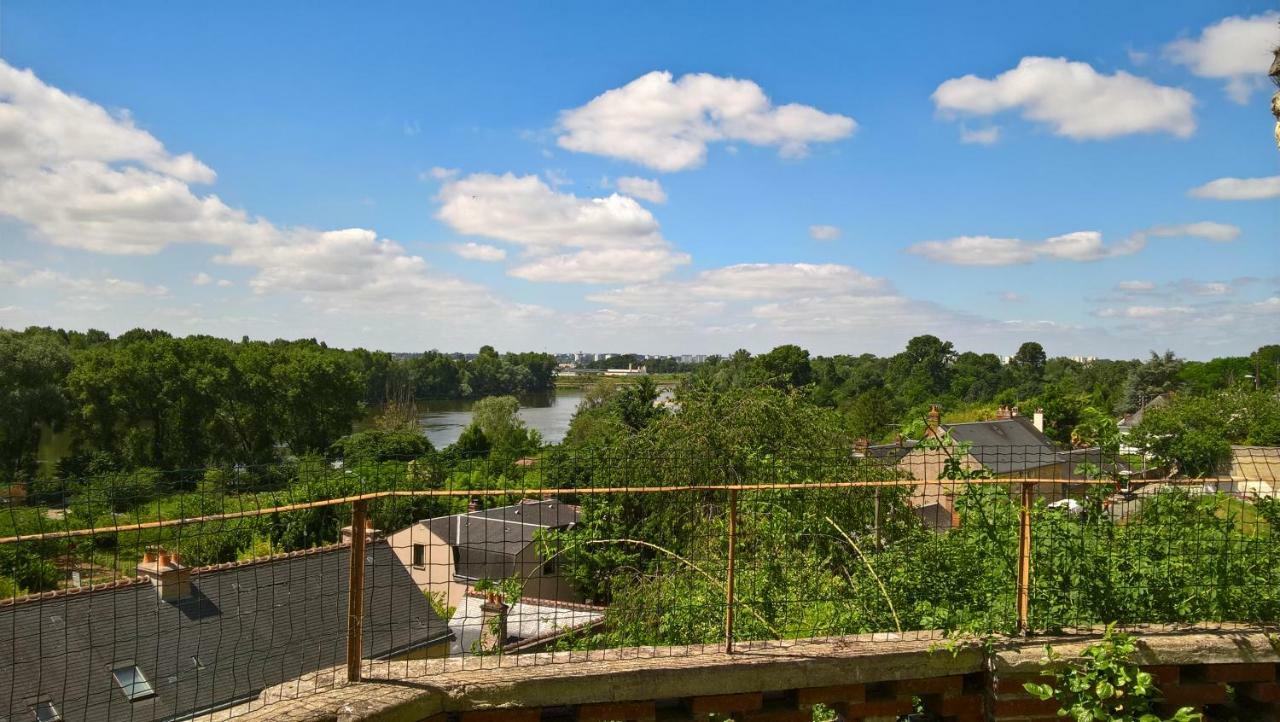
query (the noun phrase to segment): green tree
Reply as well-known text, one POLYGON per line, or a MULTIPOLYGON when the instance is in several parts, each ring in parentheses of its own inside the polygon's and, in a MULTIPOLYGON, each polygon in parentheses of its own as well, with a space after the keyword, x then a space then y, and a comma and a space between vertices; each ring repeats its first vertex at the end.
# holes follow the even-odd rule
POLYGON ((1148 410, 1129 436, 1133 444, 1151 453, 1159 462, 1172 465, 1180 473, 1192 477, 1214 475, 1230 457, 1230 419, 1219 399, 1179 395, 1166 405, 1148 410))
POLYGON ((926 402, 946 392, 950 385, 951 366, 956 357, 953 345, 932 335, 922 335, 910 339, 904 351, 890 359, 887 380, 897 395, 906 405, 911 406, 926 402))
POLYGON ((53 427, 62 423, 67 413, 66 401, 62 392, 62 384, 71 367, 71 355, 61 343, 45 334, 20 334, 0 329, 0 481, 8 482, 34 476, 36 455, 40 440, 42 426, 53 427))
POLYGON ((1184 362, 1171 351, 1165 351, 1162 355, 1152 351, 1149 359, 1131 372, 1126 380, 1123 403, 1118 410, 1122 413, 1134 411, 1158 396, 1178 388, 1178 378, 1184 362))
POLYGON ((777 347, 768 353, 757 357, 756 361, 769 383, 783 389, 807 386, 812 381, 812 370, 808 351, 796 345, 789 344, 777 347))

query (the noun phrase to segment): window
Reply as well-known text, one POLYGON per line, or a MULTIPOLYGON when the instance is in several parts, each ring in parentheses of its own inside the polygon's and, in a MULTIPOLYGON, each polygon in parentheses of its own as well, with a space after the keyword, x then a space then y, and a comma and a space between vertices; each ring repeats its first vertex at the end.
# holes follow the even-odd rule
POLYGON ((63 718, 56 709, 51 701, 46 700, 35 703, 32 707, 37 722, 60 722, 63 718))
POLYGON ((413 559, 412 564, 416 567, 421 567, 425 566, 425 544, 413 544, 413 559))
POLYGON ((113 676, 128 700, 135 701, 149 697, 155 694, 151 685, 137 666, 133 665, 125 665, 113 669, 113 676))

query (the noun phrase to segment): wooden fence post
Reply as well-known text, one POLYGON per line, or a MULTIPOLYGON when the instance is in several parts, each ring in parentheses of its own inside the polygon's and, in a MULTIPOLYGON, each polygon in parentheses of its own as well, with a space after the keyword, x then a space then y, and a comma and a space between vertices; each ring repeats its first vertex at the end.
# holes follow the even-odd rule
POLYGON ((1031 515, 1033 484, 1029 482, 1023 482, 1021 486, 1020 537, 1017 588, 1017 604, 1018 630, 1025 635, 1029 630, 1029 613, 1032 539, 1031 515))
POLYGON ((368 533, 366 500, 357 500, 352 503, 351 538, 350 548, 346 660, 348 682, 360 682, 362 677, 362 635, 366 541, 368 533))
POLYGON ((732 489, 728 492, 729 498, 727 575, 726 584, 725 641, 725 651, 730 654, 733 652, 734 630, 735 580, 735 563, 737 500, 737 489, 732 489))

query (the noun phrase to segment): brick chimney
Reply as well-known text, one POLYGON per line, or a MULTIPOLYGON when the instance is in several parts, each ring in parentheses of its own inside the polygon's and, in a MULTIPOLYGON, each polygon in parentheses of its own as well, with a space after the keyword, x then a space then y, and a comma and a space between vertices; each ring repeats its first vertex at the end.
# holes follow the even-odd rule
POLYGON ((855 440, 854 448, 857 454, 864 458, 869 455, 870 442, 866 437, 862 437, 855 440))
POLYGON ((474 497, 470 497, 468 501, 467 512, 472 513, 476 512, 480 510, 480 503, 478 498, 474 497))
POLYGON ((485 651, 497 651, 505 644, 508 637, 508 621, 509 605, 505 604, 497 593, 490 591, 481 606, 481 625, 480 648, 485 651))
MULTIPOLYGON (((371 522, 366 519, 366 543, 376 541, 382 538, 382 530, 371 528, 371 522)), ((340 531, 340 539, 341 543, 350 543, 353 537, 352 532, 352 527, 350 525, 342 527, 340 531)))
POLYGON ((181 564, 180 555, 176 552, 171 553, 160 547, 146 549, 142 560, 136 567, 138 575, 145 577, 150 581, 163 601, 174 601, 191 596, 190 570, 181 564))
POLYGON ((1042 408, 1037 408, 1033 415, 1033 426, 1043 434, 1044 428, 1044 413, 1042 408))
POLYGON ((936 435, 940 422, 940 410, 938 404, 932 404, 927 415, 927 428, 936 435))
POLYGON ((997 411, 996 420, 1006 420, 1012 417, 1014 414, 1008 405, 1001 405, 997 411))

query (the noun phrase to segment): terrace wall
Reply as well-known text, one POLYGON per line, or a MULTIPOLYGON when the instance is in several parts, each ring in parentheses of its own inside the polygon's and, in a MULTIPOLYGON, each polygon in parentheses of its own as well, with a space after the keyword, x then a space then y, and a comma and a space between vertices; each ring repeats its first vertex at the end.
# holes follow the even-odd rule
MULTIPOLYGON (((888 634, 869 638, 850 638, 741 645, 731 655, 711 650, 692 656, 685 647, 523 655, 517 657, 369 664, 365 682, 347 686, 343 669, 324 673, 266 692, 243 719, 278 722, 461 722, 569 720, 600 722, 607 720, 698 720, 730 717, 741 722, 787 722, 809 720, 816 703, 835 708, 843 720, 890 721, 911 711, 913 696, 942 722, 1033 722, 1057 720, 1055 703, 1036 700, 1025 693, 1023 682, 1037 680, 1046 642, 1069 658, 1085 646, 1089 639, 1032 639, 952 646, 926 641, 901 641, 888 634)), ((1276 671, 1280 658, 1272 636, 1258 631, 1217 630, 1143 633, 1136 661, 1158 678, 1168 711, 1185 704, 1204 710, 1207 719, 1277 719, 1280 697, 1276 671)))

